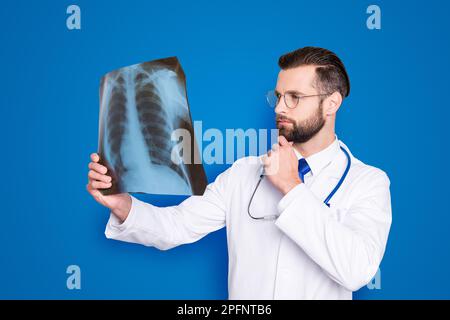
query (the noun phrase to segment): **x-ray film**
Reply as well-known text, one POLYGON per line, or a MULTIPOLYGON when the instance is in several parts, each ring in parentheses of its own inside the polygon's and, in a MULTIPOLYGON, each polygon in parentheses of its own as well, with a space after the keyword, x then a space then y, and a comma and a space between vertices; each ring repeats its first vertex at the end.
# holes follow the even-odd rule
POLYGON ((116 194, 125 192, 136 193, 185 195, 202 195, 207 185, 207 181, 204 169, 201 163, 194 133, 186 91, 186 82, 185 75, 177 58, 170 57, 125 67, 111 72, 103 76, 100 83, 100 102, 98 152, 100 156, 100 163, 108 167, 108 173, 112 178, 112 187, 108 189, 101 189, 104 195, 116 194), (181 141, 188 137, 190 141, 181 141), (178 136, 175 132, 184 133, 178 136))

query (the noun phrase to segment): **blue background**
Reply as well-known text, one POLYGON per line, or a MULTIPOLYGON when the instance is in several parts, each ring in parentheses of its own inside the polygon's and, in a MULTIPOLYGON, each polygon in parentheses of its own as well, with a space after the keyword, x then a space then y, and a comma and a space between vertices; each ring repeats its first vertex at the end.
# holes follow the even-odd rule
MULTIPOLYGON (((107 240, 103 234, 109 211, 97 204, 86 191, 89 154, 97 150, 99 79, 107 72, 123 66, 174 55, 178 57, 187 76, 187 87, 193 120, 203 121, 203 128, 274 128, 273 111, 265 105, 264 93, 274 87, 278 71, 277 60, 281 54, 306 45, 323 46, 336 52, 346 64, 352 84, 351 94, 339 111, 337 133, 358 158, 387 172, 391 180, 393 223, 385 256, 381 268, 381 290, 362 289, 354 295, 358 299, 427 298, 450 298, 450 213, 448 207, 448 141, 450 53, 448 15, 450 4, 446 1, 275 1, 79 1, 5 1, 0 4, 0 58, 2 69, 0 91, 2 152, 1 165, 0 298, 151 298, 227 299, 227 253, 225 228, 191 245, 184 245, 165 252, 152 248, 107 240), (67 290, 66 285, 66 267, 72 264, 80 265, 82 290, 67 290), (382 30, 368 30, 366 9, 371 4, 379 4, 382 14, 382 30), (72 3, 81 7, 81 30, 67 30, 66 9, 72 3)), ((180 203, 185 197, 142 195, 141 199, 163 206, 180 203)), ((209 182, 213 180, 227 165, 205 165, 209 182)))

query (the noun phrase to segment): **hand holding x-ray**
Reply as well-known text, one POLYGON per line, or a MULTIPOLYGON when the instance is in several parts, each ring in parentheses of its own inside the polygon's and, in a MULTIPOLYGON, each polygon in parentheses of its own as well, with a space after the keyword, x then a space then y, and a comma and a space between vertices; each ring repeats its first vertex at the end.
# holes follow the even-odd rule
POLYGON ((90 157, 91 161, 88 166, 89 170, 88 175, 88 183, 86 186, 87 190, 96 201, 102 205, 108 208, 118 217, 121 222, 125 221, 131 209, 132 200, 128 193, 122 193, 107 195, 102 194, 101 190, 110 188, 112 185, 112 179, 107 168, 99 163, 100 159, 98 153, 92 153, 90 157))

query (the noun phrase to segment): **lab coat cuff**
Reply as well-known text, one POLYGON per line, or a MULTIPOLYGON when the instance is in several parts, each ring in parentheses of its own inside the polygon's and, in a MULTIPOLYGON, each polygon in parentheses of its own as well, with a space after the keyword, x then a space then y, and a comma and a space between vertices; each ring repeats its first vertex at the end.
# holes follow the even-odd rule
POLYGON ((305 192, 307 188, 305 184, 304 183, 300 183, 293 188, 287 193, 285 194, 279 202, 277 206, 278 213, 281 214, 296 198, 301 197, 304 192, 305 192))
POLYGON ((275 225, 288 234, 296 234, 302 229, 298 229, 299 223, 304 227, 308 228, 311 224, 310 215, 313 211, 315 215, 319 213, 315 210, 318 208, 326 207, 313 193, 307 186, 302 183, 291 190, 281 199, 278 205, 279 215, 275 223, 275 225))
POLYGON ((143 206, 143 202, 136 198, 130 195, 132 202, 130 211, 125 221, 121 222, 117 216, 110 211, 110 216, 106 227, 105 234, 107 238, 113 238, 119 234, 124 232, 132 227, 134 224, 139 207, 143 206))

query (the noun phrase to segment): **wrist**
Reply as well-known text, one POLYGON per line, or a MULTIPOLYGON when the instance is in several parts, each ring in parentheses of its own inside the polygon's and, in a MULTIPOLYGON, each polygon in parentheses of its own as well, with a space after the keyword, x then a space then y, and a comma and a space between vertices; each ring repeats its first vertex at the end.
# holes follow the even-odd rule
POLYGON ((294 179, 288 182, 281 187, 280 190, 283 194, 283 195, 287 194, 287 193, 298 185, 302 183, 303 183, 300 178, 297 177, 297 179, 294 179))
POLYGON ((131 210, 132 205, 132 201, 131 196, 130 197, 129 195, 122 200, 117 206, 116 208, 112 209, 112 212, 120 221, 122 223, 126 220, 131 210))

